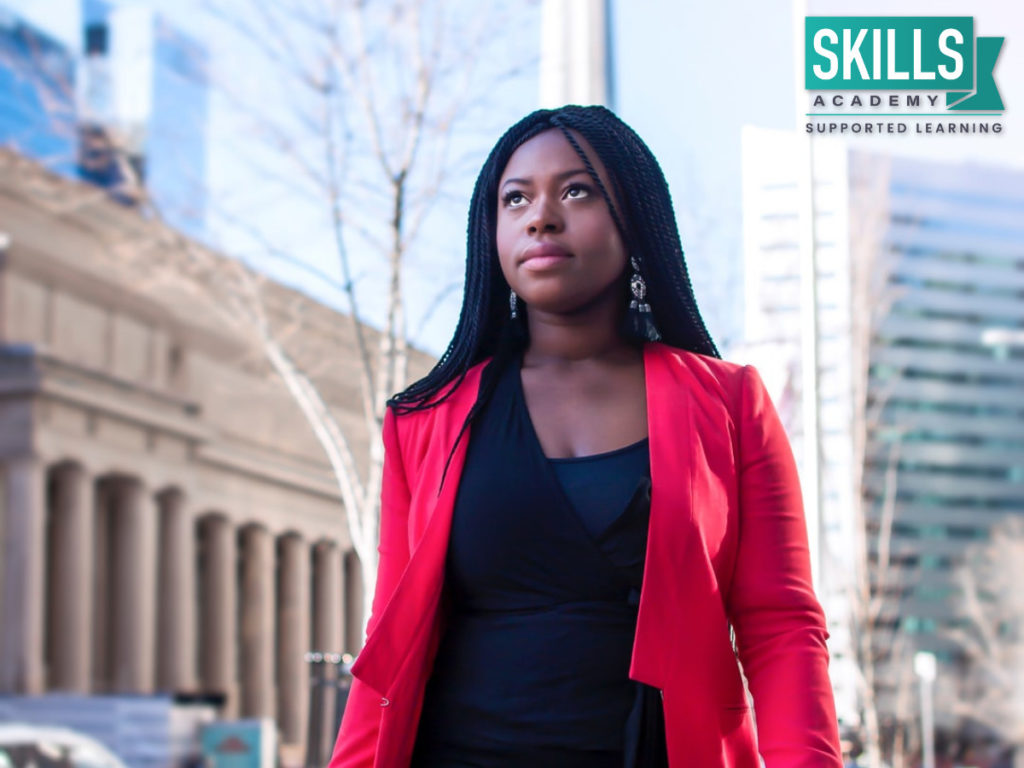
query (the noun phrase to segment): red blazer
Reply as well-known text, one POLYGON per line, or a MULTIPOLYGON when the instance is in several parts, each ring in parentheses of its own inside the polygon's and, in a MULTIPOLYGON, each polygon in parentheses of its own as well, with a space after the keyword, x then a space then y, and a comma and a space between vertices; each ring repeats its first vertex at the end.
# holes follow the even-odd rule
MULTIPOLYGON (((837 722, 829 677, 824 616, 811 587, 807 538, 800 490, 792 449, 756 369, 650 342, 644 350, 652 489, 649 533, 630 677, 662 689, 670 765, 706 768, 757 768, 759 751, 767 768, 841 768, 837 722), (757 734, 730 637, 730 622, 756 710, 757 734)), ((366 643, 352 668, 354 681, 329 768, 409 768, 425 688, 441 636, 443 575, 452 513, 469 442, 466 434, 459 443, 440 494, 438 488, 447 456, 477 394, 484 361, 472 368, 448 400, 438 407, 397 417, 386 413, 379 570, 366 643)))

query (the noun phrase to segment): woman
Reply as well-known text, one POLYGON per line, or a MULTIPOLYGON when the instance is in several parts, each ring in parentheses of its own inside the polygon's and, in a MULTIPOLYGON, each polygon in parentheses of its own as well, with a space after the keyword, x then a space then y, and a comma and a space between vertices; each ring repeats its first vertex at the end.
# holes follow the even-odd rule
POLYGON ((385 447, 379 573, 366 644, 353 667, 354 681, 330 767, 431 768, 474 766, 728 766, 781 768, 841 766, 822 611, 811 588, 806 532, 792 451, 756 369, 721 361, 696 308, 664 179, 655 158, 634 132, 604 107, 568 107, 534 112, 512 127, 492 150, 477 181, 471 205, 464 304, 455 337, 432 372, 390 400, 383 431, 385 447), (756 707, 757 729, 743 688, 739 660, 756 707))

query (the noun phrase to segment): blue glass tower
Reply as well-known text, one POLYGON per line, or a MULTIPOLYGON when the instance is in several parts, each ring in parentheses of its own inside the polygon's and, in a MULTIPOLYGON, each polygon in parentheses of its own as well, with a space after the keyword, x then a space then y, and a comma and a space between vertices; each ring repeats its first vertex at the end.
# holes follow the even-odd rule
POLYGON ((55 171, 68 175, 74 174, 77 137, 75 99, 76 83, 74 58, 64 45, 46 33, 0 8, 0 145, 33 157, 55 171))
POLYGON ((42 162, 55 171, 107 188, 114 198, 126 204, 151 203, 172 226, 198 239, 205 235, 208 107, 207 52, 201 44, 178 31, 148 8, 135 4, 120 5, 101 0, 80 0, 75 3, 81 33, 77 41, 60 40, 53 30, 39 28, 0 5, 0 143, 42 162))
POLYGON ((104 148, 103 135, 111 136, 124 153, 115 166, 96 170, 107 173, 114 188, 126 189, 126 174, 144 187, 149 198, 166 220, 191 236, 203 237, 206 210, 206 131, 208 116, 207 54, 204 47, 149 10, 138 6, 117 6, 103 0, 82 0, 84 46, 81 115, 84 134, 95 141, 100 152, 104 148))
POLYGON ((197 236, 203 233, 207 202, 206 195, 207 145, 205 132, 208 120, 207 55, 203 47, 157 17, 154 22, 152 110, 146 140, 147 184, 154 199, 163 202, 164 213, 178 228, 197 236))

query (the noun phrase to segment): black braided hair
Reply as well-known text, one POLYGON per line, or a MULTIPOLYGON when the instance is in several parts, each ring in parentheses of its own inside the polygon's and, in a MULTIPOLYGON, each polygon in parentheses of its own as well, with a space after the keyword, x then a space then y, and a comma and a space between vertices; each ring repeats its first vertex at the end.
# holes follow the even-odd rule
POLYGON ((603 195, 629 254, 638 261, 647 286, 647 296, 664 344, 715 357, 721 357, 699 314, 685 263, 668 187, 658 162, 639 136, 613 113, 602 106, 571 106, 550 110, 538 110, 523 118, 504 134, 489 155, 476 182, 469 211, 466 267, 463 303, 455 334, 437 364, 427 375, 387 401, 397 414, 429 408, 443 401, 454 387, 440 397, 436 396, 451 382, 460 382, 469 369, 484 358, 502 353, 504 358, 521 351, 527 340, 523 311, 516 322, 509 317, 509 286, 500 269, 496 245, 497 185, 511 155, 520 145, 549 128, 561 129, 603 195), (583 136, 603 163, 615 189, 618 205, 600 180, 592 164, 570 131, 583 136))
POLYGON ((479 395, 460 432, 459 438, 488 400, 496 382, 496 372, 529 344, 524 311, 514 321, 509 316, 509 286, 500 268, 496 240, 499 181, 512 154, 521 145, 541 132, 554 128, 560 129, 581 159, 604 198, 629 256, 637 260, 647 287, 647 298, 663 343, 716 358, 721 357, 699 314, 685 263, 668 186, 658 162, 640 137, 611 111, 604 107, 568 105, 557 109, 540 109, 524 117, 502 136, 485 161, 474 188, 468 217, 467 252, 463 302, 456 332, 432 371, 387 401, 397 415, 426 409, 444 402, 474 365, 492 355, 494 360, 484 373, 479 395), (606 189, 573 133, 583 137, 606 168, 613 190, 606 189))

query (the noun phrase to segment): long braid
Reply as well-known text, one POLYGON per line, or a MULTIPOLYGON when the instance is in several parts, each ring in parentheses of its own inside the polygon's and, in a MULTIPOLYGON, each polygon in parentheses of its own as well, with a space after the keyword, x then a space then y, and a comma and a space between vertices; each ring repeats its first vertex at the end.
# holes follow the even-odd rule
POLYGON ((612 219, 624 241, 628 243, 627 234, 614 202, 588 156, 582 149, 570 130, 564 125, 564 121, 556 117, 551 121, 558 126, 564 136, 582 161, 588 174, 597 186, 605 201, 612 219))

